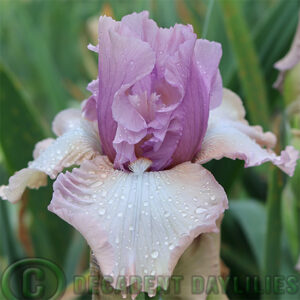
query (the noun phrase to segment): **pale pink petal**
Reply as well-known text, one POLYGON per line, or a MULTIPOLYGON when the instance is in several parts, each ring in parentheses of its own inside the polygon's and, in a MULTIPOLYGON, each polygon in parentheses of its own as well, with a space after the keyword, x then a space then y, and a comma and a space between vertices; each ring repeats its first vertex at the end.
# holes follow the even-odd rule
POLYGON ((28 168, 25 168, 14 174, 9 180, 9 186, 1 186, 0 191, 0 197, 11 202, 15 202, 20 199, 26 187, 33 188, 38 188, 47 183, 47 174, 53 179, 56 178, 57 174, 65 168, 75 165, 80 165, 84 160, 93 158, 97 154, 101 153, 101 149, 96 126, 89 122, 82 120, 78 127, 67 131, 55 140, 49 139, 43 141, 37 144, 34 154, 35 160, 34 160, 28 164, 28 168))
POLYGON ((66 132, 71 129, 77 128, 79 126, 82 119, 81 115, 81 111, 78 109, 71 108, 62 111, 57 114, 52 124, 52 129, 54 133, 58 136, 62 135, 66 132))
POLYGON ((48 138, 41 141, 36 144, 33 153, 33 158, 36 159, 40 156, 40 154, 50 146, 50 145, 56 140, 52 138, 48 138))
POLYGON ((224 157, 235 159, 240 159, 245 161, 245 167, 256 166, 268 161, 277 166, 290 176, 292 176, 294 171, 299 154, 292 146, 288 146, 278 157, 272 150, 276 143, 276 137, 270 132, 263 133, 261 126, 250 126, 244 117, 245 113, 242 103, 238 96, 229 90, 224 89, 224 98, 221 106, 211 112, 210 116, 208 129, 202 145, 201 150, 198 155, 197 161, 202 164, 214 159, 220 159, 224 157))
POLYGON ((49 209, 71 224, 85 237, 98 261, 103 275, 111 275, 115 280, 119 275, 128 278, 132 275, 139 276, 143 279, 145 275, 160 276, 170 276, 179 258, 195 237, 202 233, 209 232, 218 232, 216 221, 227 207, 227 200, 225 192, 210 173, 198 164, 187 162, 167 171, 155 172, 144 172, 152 165, 150 160, 141 159, 130 165, 133 172, 116 171, 106 157, 97 156, 94 160, 84 162, 79 169, 74 169, 72 173, 60 174, 54 185, 54 194, 49 209))
POLYGON ((0 186, 0 196, 3 200, 7 200, 13 203, 21 199, 22 195, 24 191, 27 187, 31 189, 37 189, 43 186, 47 185, 47 178, 46 174, 40 171, 33 169, 26 168, 17 172, 12 176, 10 177, 8 186, 3 186, 5 185, 0 186))
POLYGON ((299 11, 298 18, 298 23, 297 30, 294 37, 291 47, 288 53, 281 59, 275 63, 274 67, 280 71, 280 72, 276 81, 274 84, 274 88, 282 89, 282 86, 284 79, 286 71, 290 70, 296 66, 300 61, 300 13, 299 11))

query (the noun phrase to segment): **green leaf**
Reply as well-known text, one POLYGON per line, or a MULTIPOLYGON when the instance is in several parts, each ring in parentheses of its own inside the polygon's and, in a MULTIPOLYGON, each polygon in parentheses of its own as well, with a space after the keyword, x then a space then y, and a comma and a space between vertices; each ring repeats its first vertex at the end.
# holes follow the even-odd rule
POLYGON ((254 253, 257 261, 262 269, 263 263, 263 247, 265 235, 266 227, 266 211, 264 205, 257 201, 248 199, 247 200, 235 201, 230 201, 230 209, 234 216, 238 221, 245 234, 254 253))
POLYGON ((262 72, 260 68, 259 61, 254 46, 249 29, 243 16, 237 0, 227 0, 225 1, 220 1, 224 16, 225 24, 228 36, 235 54, 238 66, 239 79, 243 89, 250 120, 254 124, 259 124, 264 126, 264 128, 269 128, 269 116, 266 89, 262 72))
POLYGON ((78 268, 79 263, 81 263, 81 259, 85 250, 87 249, 87 245, 86 242, 82 236, 76 231, 74 231, 73 234, 72 238, 67 248, 69 248, 68 249, 65 255, 64 270, 66 278, 66 283, 70 283, 74 277, 72 276, 76 275, 76 272, 78 268))
POLYGON ((205 19, 203 27, 202 34, 201 38, 205 39, 207 35, 209 24, 210 24, 211 16, 214 5, 215 0, 210 0, 208 6, 205 19))
MULTIPOLYGON (((21 88, 11 74, 0 65, 0 79, 2 90, 0 95, 1 113, 1 129, 0 142, 5 163, 10 173, 12 173, 27 166, 28 162, 32 160, 32 153, 35 143, 42 139, 46 136, 37 115, 27 99, 24 96, 20 89, 21 88)), ((32 222, 29 223, 30 235, 33 241, 35 255, 42 256, 53 260, 61 264, 63 260, 66 248, 56 246, 68 241, 71 230, 70 226, 48 211, 47 206, 52 196, 52 185, 36 191, 30 191, 29 196, 29 202, 25 212, 32 222), (64 233, 64 236, 55 234, 58 232, 64 233)))
POLYGON ((153 5, 153 12, 154 18, 158 21, 160 26, 167 27, 172 26, 177 22, 178 18, 176 8, 175 6, 176 2, 172 0, 154 0, 156 1, 152 1, 153 5))
POLYGON ((1 129, 0 142, 6 164, 10 171, 13 172, 26 166, 28 161, 32 160, 32 152, 34 144, 45 137, 45 133, 41 126, 37 116, 32 107, 20 91, 20 87, 11 74, 0 64, 0 81, 1 85, 0 104, 1 109, 0 126, 1 129))

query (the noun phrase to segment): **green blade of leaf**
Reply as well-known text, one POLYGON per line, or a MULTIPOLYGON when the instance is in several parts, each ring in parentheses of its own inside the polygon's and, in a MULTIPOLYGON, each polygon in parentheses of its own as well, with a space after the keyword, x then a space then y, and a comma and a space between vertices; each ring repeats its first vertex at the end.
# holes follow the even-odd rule
POLYGON ((231 201, 230 206, 231 211, 234 215, 237 220, 245 233, 248 239, 250 245, 255 255, 261 269, 263 265, 263 245, 265 236, 266 224, 266 214, 265 207, 259 202, 254 200, 250 200, 235 201, 231 201))
POLYGON ((269 124, 269 116, 266 89, 261 69, 260 68, 258 59, 251 36, 243 15, 239 6, 239 2, 235 0, 227 0, 225 1, 220 1, 224 16, 225 24, 228 36, 233 48, 238 65, 238 71, 239 77, 244 93, 250 119, 253 124, 259 124, 264 126, 264 128, 268 128, 269 124))
POLYGON ((205 19, 204 22, 202 33, 202 34, 201 38, 205 39, 207 35, 209 24, 210 24, 211 16, 214 5, 215 0, 210 0, 208 6, 205 19))
POLYGON ((3 65, 0 64, 0 74, 1 92, 0 97, 1 117, 0 130, 1 128, 0 142, 5 160, 5 161, 11 173, 26 166, 28 161, 32 160, 32 152, 34 144, 46 136, 41 126, 37 116, 29 103, 21 93, 18 85, 11 74, 9 75, 7 70, 5 70, 3 65))

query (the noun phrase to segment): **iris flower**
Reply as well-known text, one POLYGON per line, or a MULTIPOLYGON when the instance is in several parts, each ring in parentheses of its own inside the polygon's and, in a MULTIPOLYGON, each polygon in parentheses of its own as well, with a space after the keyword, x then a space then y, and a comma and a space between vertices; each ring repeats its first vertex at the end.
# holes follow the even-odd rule
MULTIPOLYGON (((118 22, 109 17, 103 16, 99 19, 98 45, 88 47, 99 54, 99 77, 88 85, 93 95, 84 102, 81 109, 67 109, 58 114, 53 123, 53 132, 57 135, 57 139, 47 139, 38 143, 33 153, 34 159, 26 168, 17 172, 10 178, 8 186, 2 186, 0 192, 2 198, 14 202, 20 199, 25 188, 39 188, 47 183, 47 175, 55 180, 53 197, 48 208, 79 231, 86 239, 96 258, 103 274, 112 276, 115 288, 118 276, 125 276, 128 285, 130 276, 153 276, 156 283, 157 276, 170 276, 183 253, 197 237, 213 232, 218 232, 218 222, 228 205, 226 194, 210 172, 201 165, 207 161, 224 158, 245 160, 245 167, 255 166, 270 161, 292 177, 299 152, 289 145, 278 157, 272 150, 276 143, 276 137, 270 132, 264 133, 260 126, 250 126, 245 118, 245 111, 241 100, 236 94, 222 87, 222 81, 218 67, 222 53, 221 44, 197 38, 191 25, 176 25, 170 28, 159 28, 153 20, 149 19, 147 12, 125 16, 118 22), (62 173, 64 169, 72 166, 73 170, 62 173)), ((189 254, 189 265, 197 264, 189 254)), ((143 285, 142 291, 149 292, 147 286, 143 285)), ((204 247, 210 244, 206 241, 204 247)))

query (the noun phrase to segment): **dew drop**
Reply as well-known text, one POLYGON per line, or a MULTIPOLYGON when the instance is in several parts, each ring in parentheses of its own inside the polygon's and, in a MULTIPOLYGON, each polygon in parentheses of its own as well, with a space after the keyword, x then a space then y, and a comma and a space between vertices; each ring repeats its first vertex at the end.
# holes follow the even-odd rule
POLYGON ((129 226, 129 231, 133 231, 134 229, 134 227, 133 226, 129 226))
POLYGON ((216 199, 216 196, 214 195, 212 195, 210 199, 213 201, 217 200, 216 199))
POLYGON ((102 197, 106 197, 107 193, 107 191, 103 190, 105 191, 102 191, 101 195, 102 197))
POLYGON ((144 202, 144 206, 146 207, 150 204, 148 202, 144 202))
POLYGON ((169 250, 172 250, 176 247, 172 244, 169 245, 169 250))
POLYGON ((123 214, 121 213, 123 212, 119 212, 117 216, 120 217, 122 217, 123 214))
POLYGON ((104 208, 100 208, 98 211, 99 216, 100 215, 104 215, 106 211, 104 208))
POLYGON ((100 178, 106 178, 107 176, 107 174, 106 173, 102 173, 100 176, 102 177, 100 178))
POLYGON ((129 203, 128 206, 128 208, 132 208, 133 204, 131 203, 129 203))
POLYGON ((206 211, 206 209, 199 207, 195 210, 196 214, 200 214, 206 211))
POLYGON ((164 214, 165 217, 169 217, 170 216, 170 212, 166 211, 164 214))
POLYGON ((154 251, 151 253, 151 257, 154 259, 158 257, 159 254, 158 251, 154 250, 156 251, 154 251))

